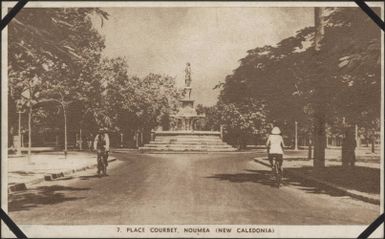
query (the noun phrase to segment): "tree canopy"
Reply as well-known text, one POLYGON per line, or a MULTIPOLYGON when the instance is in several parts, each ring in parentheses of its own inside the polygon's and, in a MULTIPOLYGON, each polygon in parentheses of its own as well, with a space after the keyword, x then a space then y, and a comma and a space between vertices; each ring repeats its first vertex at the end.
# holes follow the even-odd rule
MULTIPOLYGON (((325 16, 324 34, 322 37, 320 50, 317 52, 314 47, 315 27, 308 27, 298 31, 294 36, 284 39, 275 45, 268 45, 249 50, 246 56, 240 60, 240 66, 234 70, 232 74, 227 76, 223 84, 217 86, 221 88, 217 109, 222 105, 251 114, 259 111, 259 118, 260 122, 277 124, 283 126, 288 122, 299 121, 302 127, 311 130, 315 112, 317 105, 322 105, 326 111, 328 124, 332 125, 344 118, 352 124, 359 122, 364 124, 377 121, 380 116, 380 93, 381 89, 380 52, 380 29, 358 8, 327 8, 325 16)), ((241 129, 243 123, 236 120, 237 116, 229 114, 232 121, 223 120, 220 122, 233 129, 241 129)), ((268 125, 255 124, 254 127, 268 127, 268 125)), ((230 113, 225 110, 220 113, 225 116, 230 113)), ((248 132, 252 132, 251 128, 248 132)))
POLYGON ((176 103, 180 93, 175 86, 175 81, 172 77, 153 74, 140 78, 131 74, 126 61, 123 57, 111 58, 103 57, 102 52, 105 47, 104 39, 93 26, 108 19, 108 13, 96 8, 27 8, 22 10, 9 25, 9 93, 10 119, 11 125, 15 124, 16 112, 15 108, 17 100, 22 99, 25 108, 34 107, 33 118, 35 127, 39 125, 49 127, 62 129, 64 123, 67 127, 65 111, 64 118, 60 116, 65 110, 68 114, 68 125, 71 131, 83 130, 93 132, 99 127, 107 127, 113 131, 144 129, 149 130, 160 124, 161 118, 172 113, 176 108, 176 103), (94 21, 98 18, 102 21, 94 21))

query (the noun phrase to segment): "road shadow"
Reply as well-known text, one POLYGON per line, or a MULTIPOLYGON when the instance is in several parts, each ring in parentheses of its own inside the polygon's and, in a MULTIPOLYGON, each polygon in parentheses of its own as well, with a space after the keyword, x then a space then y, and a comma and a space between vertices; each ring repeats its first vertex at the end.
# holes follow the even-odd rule
POLYGON ((312 170, 315 168, 311 167, 291 168, 289 170, 296 173, 305 175, 328 182, 341 187, 362 192, 373 194, 380 194, 380 169, 375 168, 361 167, 356 166, 351 168, 345 168, 341 166, 329 166, 319 170, 312 170))
MULTIPOLYGON (((269 170, 254 170, 244 169, 245 173, 227 174, 216 174, 205 178, 210 178, 224 181, 228 181, 234 183, 242 183, 246 182, 255 183, 272 187, 276 187, 275 179, 273 173, 269 170)), ((338 197, 342 197, 346 195, 343 193, 330 187, 311 181, 301 178, 291 176, 287 174, 284 169, 282 181, 283 186, 293 186, 307 193, 320 194, 327 194, 331 196, 338 197)))
MULTIPOLYGON (((212 176, 206 177, 207 178, 217 179, 223 181, 228 181, 234 183, 242 183, 246 182, 257 183, 270 186, 272 187, 276 187, 275 179, 274 176, 271 171, 261 170, 244 170, 250 172, 248 173, 226 174, 216 174, 212 176)), ((285 186, 286 183, 286 179, 284 178, 282 182, 285 186)))
POLYGON ((57 185, 51 186, 44 186, 29 190, 24 192, 9 194, 9 199, 8 208, 9 212, 19 211, 23 211, 31 209, 31 208, 35 208, 41 205, 48 205, 61 203, 66 201, 70 201, 79 200, 86 197, 69 197, 65 195, 64 191, 82 191, 91 189, 89 188, 78 188, 61 186, 57 185))

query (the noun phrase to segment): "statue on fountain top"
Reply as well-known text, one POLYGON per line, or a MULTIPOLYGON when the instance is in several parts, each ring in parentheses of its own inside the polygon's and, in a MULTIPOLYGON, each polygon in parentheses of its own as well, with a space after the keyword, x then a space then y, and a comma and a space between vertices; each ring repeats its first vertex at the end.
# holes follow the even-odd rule
POLYGON ((186 63, 185 74, 185 87, 190 87, 191 85, 192 80, 191 77, 191 68, 190 63, 186 63))

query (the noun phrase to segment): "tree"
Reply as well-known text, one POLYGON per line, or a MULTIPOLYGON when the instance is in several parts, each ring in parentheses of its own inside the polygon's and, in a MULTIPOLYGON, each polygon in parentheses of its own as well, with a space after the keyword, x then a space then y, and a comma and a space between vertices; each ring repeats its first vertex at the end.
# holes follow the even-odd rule
MULTIPOLYGON (((289 127, 294 128, 294 121, 300 121, 303 128, 308 125, 308 116, 305 110, 305 96, 298 86, 298 82, 302 79, 302 75, 297 72, 301 69, 299 59, 304 58, 309 58, 306 45, 312 37, 313 32, 313 28, 307 28, 298 32, 296 36, 285 39, 278 43, 276 47, 269 46, 259 47, 248 51, 248 55, 244 58, 240 60, 240 66, 234 71, 232 75, 227 76, 219 97, 219 102, 225 104, 237 104, 249 107, 248 112, 260 112, 261 119, 284 128, 286 127, 285 134, 292 131, 289 127), (253 104, 249 104, 250 99, 257 100, 265 105, 263 112, 253 104), (293 62, 299 62, 294 65, 293 62)), ((267 124, 262 127, 269 127, 267 124)))
MULTIPOLYGON (((104 39, 93 27, 91 17, 97 15, 103 20, 108 18, 107 13, 95 8, 53 8, 48 9, 23 9, 9 26, 10 51, 9 68, 9 86, 11 98, 14 102, 19 98, 22 92, 28 91, 29 98, 33 103, 34 113, 38 120, 40 125, 48 124, 53 113, 50 108, 54 105, 58 106, 58 112, 64 117, 56 123, 64 128, 64 152, 67 153, 67 132, 69 127, 79 130, 81 139, 82 129, 92 133, 98 127, 107 127, 113 131, 125 130, 130 131, 136 130, 147 131, 160 124, 161 119, 171 115, 176 111, 180 93, 175 86, 175 81, 172 77, 150 74, 143 79, 129 75, 128 66, 124 58, 102 59, 101 53, 104 48, 104 39)), ((9 118, 15 117, 15 113, 9 118)))
MULTIPOLYGON (((338 8, 333 10, 327 18, 328 24, 325 31, 325 36, 322 43, 323 49, 323 57, 329 61, 328 74, 338 81, 337 89, 338 93, 335 98, 334 110, 337 117, 345 119, 346 123, 343 127, 353 127, 356 125, 365 128, 372 134, 379 129, 379 124, 375 123, 380 120, 381 94, 381 32, 368 16, 358 8, 338 8)), ((372 137, 372 150, 374 147, 374 137, 372 137)), ((375 8, 375 11, 380 12, 380 8, 375 8)))
POLYGON ((210 131, 219 131, 221 126, 221 116, 218 107, 218 105, 208 106, 203 106, 202 104, 198 104, 196 107, 196 111, 198 115, 205 115, 205 117, 203 118, 198 120, 198 124, 197 129, 201 130, 210 131))
MULTIPOLYGON (((100 89, 99 95, 100 99, 88 102, 87 108, 92 111, 96 119, 103 118, 108 119, 109 124, 104 124, 102 119, 95 124, 107 126, 114 130, 131 134, 137 131, 144 133, 149 134, 150 130, 162 124, 165 118, 169 117, 176 112, 178 102, 181 92, 175 86, 175 79, 168 76, 163 76, 156 74, 150 74, 143 78, 129 75, 129 68, 125 59, 120 57, 111 59, 105 58, 96 70, 95 78, 98 79, 95 83, 101 85, 92 89, 100 89)), ((94 90, 88 94, 95 95, 94 90)))
MULTIPOLYGON (((297 32, 295 36, 284 39, 274 46, 268 46, 258 47, 247 52, 247 56, 240 60, 240 66, 227 76, 224 83, 218 86, 221 90, 218 104, 249 106, 247 112, 253 112, 259 110, 255 106, 246 104, 250 99, 257 100, 264 103, 264 110, 262 114, 268 122, 282 126, 299 121, 301 131, 313 132, 315 143, 315 165, 322 167, 324 159, 324 150, 326 145, 325 130, 327 125, 340 127, 333 123, 344 117, 352 124, 360 122, 370 125, 379 118, 380 98, 380 31, 359 8, 333 8, 321 9, 317 8, 315 12, 317 22, 316 27, 308 27, 297 32)), ((289 133, 287 128, 283 133, 289 133)), ((233 118, 234 123, 238 121, 233 118)))
POLYGON ((227 104, 218 104, 218 109, 220 116, 220 124, 224 125, 229 137, 232 144, 236 144, 241 149, 245 148, 246 144, 246 140, 247 136, 255 134, 262 134, 266 133, 266 128, 265 105, 261 102, 257 100, 251 99, 241 104, 237 104, 233 103, 227 104), (253 111, 249 110, 253 108, 253 111))
MULTIPOLYGON (((54 102, 59 103, 62 107, 64 118, 65 146, 65 155, 67 151, 67 109, 69 104, 75 99, 81 98, 79 89, 82 89, 80 84, 90 81, 89 76, 93 67, 99 60, 101 51, 104 47, 104 42, 102 38, 95 29, 93 29, 90 15, 95 14, 99 15, 103 19, 107 19, 107 14, 99 9, 57 8, 49 9, 23 9, 15 18, 11 23, 9 27, 9 34, 10 44, 9 48, 12 53, 9 58, 10 86, 12 92, 22 92, 28 89, 29 82, 33 79, 39 79, 39 84, 36 85, 40 93, 37 101, 41 104, 49 102, 54 102)), ((18 94, 13 94, 16 98, 18 94)))

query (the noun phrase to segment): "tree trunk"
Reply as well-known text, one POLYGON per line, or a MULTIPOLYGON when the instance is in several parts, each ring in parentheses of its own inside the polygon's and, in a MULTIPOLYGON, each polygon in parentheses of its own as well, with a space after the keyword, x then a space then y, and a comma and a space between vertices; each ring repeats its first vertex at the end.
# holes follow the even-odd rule
POLYGON ((31 140, 31 129, 32 113, 32 106, 29 107, 28 118, 28 149, 27 158, 29 163, 31 163, 31 149, 32 145, 31 140))
POLYGON ((17 155, 22 155, 21 148, 22 147, 21 140, 21 113, 19 110, 18 115, 18 142, 17 151, 17 155))
POLYGON ((66 159, 67 157, 67 146, 68 148, 67 141, 67 116, 66 107, 63 103, 62 105, 63 109, 64 121, 64 155, 66 159))
POLYGON ((294 150, 298 151, 298 123, 299 122, 295 121, 295 131, 294 146, 294 150))
POLYGON ((223 142, 224 136, 223 137, 224 130, 223 125, 220 125, 220 137, 223 142))
POLYGON ((25 142, 24 138, 24 134, 22 134, 21 137, 21 144, 24 149, 25 145, 25 143, 24 140, 25 142))
POLYGON ((359 130, 357 129, 359 129, 357 124, 355 124, 355 136, 356 142, 356 146, 358 149, 361 145, 359 134, 359 130))
POLYGON ((308 160, 311 160, 312 158, 312 137, 311 133, 309 133, 308 146, 308 160))
POLYGON ((315 57, 317 58, 315 67, 318 69, 318 74, 319 78, 316 80, 320 81, 315 87, 315 97, 316 97, 314 132, 314 166, 317 170, 325 167, 325 158, 326 136, 326 125, 325 119, 326 119, 324 91, 326 90, 322 86, 322 82, 324 79, 322 76, 321 63, 319 59, 318 53, 321 47, 321 41, 324 35, 324 29, 325 23, 323 15, 324 8, 316 7, 314 12, 315 26, 316 30, 314 39, 315 53, 315 57))
MULTIPOLYGON (((123 138, 124 134, 122 133, 120 133, 120 147, 123 148, 123 138)), ((151 140, 154 140, 155 137, 153 132, 151 132, 151 140)))
POLYGON ((325 158, 326 138, 326 132, 325 127, 326 129, 325 118, 325 114, 322 110, 318 109, 320 111, 322 111, 316 114, 314 130, 314 167, 318 169, 326 167, 325 166, 325 158))
POLYGON ((138 129, 135 133, 135 144, 136 148, 139 148, 139 131, 138 129))
POLYGON ((314 12, 314 21, 316 30, 314 39, 315 45, 314 44, 315 50, 315 51, 319 51, 321 46, 321 44, 320 43, 323 37, 324 33, 324 29, 325 23, 323 15, 323 13, 325 9, 322 7, 315 7, 314 12))
POLYGON ((80 127, 79 132, 79 150, 83 150, 83 146, 82 148, 83 144, 82 135, 82 130, 80 127))

